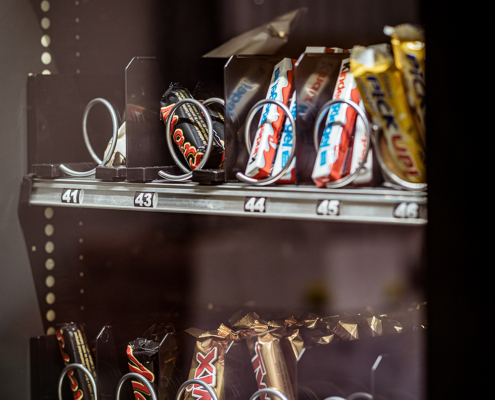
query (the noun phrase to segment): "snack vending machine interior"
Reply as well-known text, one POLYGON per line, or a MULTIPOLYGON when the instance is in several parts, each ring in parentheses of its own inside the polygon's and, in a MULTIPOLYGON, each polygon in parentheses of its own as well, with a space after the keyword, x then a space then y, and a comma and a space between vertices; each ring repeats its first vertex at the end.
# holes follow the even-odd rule
POLYGON ((429 187, 426 180, 425 41, 419 5, 415 0, 391 6, 384 0, 353 4, 335 1, 139 1, 31 1, 43 30, 42 43, 46 69, 27 77, 28 174, 23 179, 18 208, 45 333, 29 340, 31 399, 146 399, 255 400, 426 399, 429 314, 426 278, 429 187))

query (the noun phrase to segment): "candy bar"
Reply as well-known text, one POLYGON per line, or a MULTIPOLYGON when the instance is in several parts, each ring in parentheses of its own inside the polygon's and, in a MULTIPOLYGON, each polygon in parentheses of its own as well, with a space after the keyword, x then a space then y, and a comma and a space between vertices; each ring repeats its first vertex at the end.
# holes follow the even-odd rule
MULTIPOLYGON (((56 335, 64 363, 67 365, 74 363, 81 364, 88 369, 95 379, 96 373, 92 357, 83 329, 74 323, 64 323, 59 326, 56 332, 56 335)), ((95 394, 89 378, 84 372, 79 369, 73 369, 67 372, 70 382, 70 387, 73 393, 75 400, 86 399, 95 399, 95 394)))
MULTIPOLYGON (((338 180, 349 173, 351 169, 351 160, 353 148, 353 137, 357 113, 355 109, 345 103, 336 103, 331 106, 329 110, 318 153, 316 158, 312 176, 313 180, 318 187, 323 187, 327 182, 338 180)), ((339 77, 334 92, 333 99, 350 100, 357 104, 360 102, 359 92, 355 84, 353 76, 350 72, 350 59, 346 59, 342 61, 339 77)))
MULTIPOLYGON (((205 118, 197 107, 193 104, 187 103, 177 109, 173 118, 171 126, 173 141, 191 169, 195 169, 200 164, 201 160, 204 155, 208 141, 208 132, 205 118)), ((161 108, 160 113, 162 120, 166 123, 171 110, 178 101, 192 97, 188 90, 173 82, 162 97, 160 104, 161 108)), ((224 143, 223 130, 218 130, 217 124, 212 124, 213 132, 213 147, 209 159, 204 168, 217 168, 223 163, 224 157, 224 143)), ((209 114, 214 115, 214 111, 209 114)))
MULTIPOLYGON (((213 388, 217 396, 218 400, 225 400, 225 354, 233 340, 237 338, 236 333, 222 324, 217 331, 205 331, 195 328, 190 328, 185 331, 196 338, 196 342, 188 379, 198 379, 202 381, 213 388)), ((211 396, 207 390, 202 386, 197 384, 186 386, 185 400, 211 400, 211 396)))
MULTIPOLYGON (((271 103, 265 105, 262 109, 262 114, 251 151, 245 174, 258 179, 266 177, 270 174, 277 147, 278 140, 283 126, 285 115, 276 105, 271 103)), ((286 58, 275 65, 266 98, 279 101, 287 106, 290 97, 294 73, 293 60, 286 58)))
POLYGON ((396 67, 389 46, 384 44, 367 47, 355 46, 351 55, 351 70, 354 75, 366 108, 372 117, 374 123, 382 127, 393 162, 409 182, 421 183, 426 181, 425 156, 423 142, 418 128, 412 116, 402 84, 400 73, 396 67))
MULTIPOLYGON (((178 356, 178 345, 173 326, 169 325, 164 326, 158 324, 152 326, 143 336, 143 338, 138 338, 128 344, 126 352, 128 360, 129 371, 140 374, 150 382, 157 393, 160 400, 174 400, 179 384, 177 364, 178 356)), ((152 398, 148 388, 140 380, 132 380, 132 386, 136 400, 148 400, 152 398)))
MULTIPOLYGON (((293 144, 293 134, 294 134, 292 126, 288 117, 286 117, 283 130, 282 130, 272 171, 272 176, 279 174, 285 166, 288 161, 293 144)), ((280 183, 293 183, 295 180, 295 157, 294 157, 289 168, 286 172, 277 182, 280 183)), ((296 118, 296 92, 294 90, 289 109, 295 121, 296 118)))
POLYGON ((425 116, 426 102, 425 79, 425 40, 424 35, 421 29, 410 24, 403 24, 395 27, 386 26, 383 32, 392 37, 391 42, 395 60, 395 64, 402 75, 409 105, 413 112, 413 115, 418 118, 418 123, 423 141, 426 145, 425 136, 425 116))

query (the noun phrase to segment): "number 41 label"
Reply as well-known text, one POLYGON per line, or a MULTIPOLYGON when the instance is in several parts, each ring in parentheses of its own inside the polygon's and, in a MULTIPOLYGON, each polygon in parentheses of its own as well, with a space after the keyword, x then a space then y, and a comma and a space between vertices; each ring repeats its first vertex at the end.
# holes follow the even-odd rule
POLYGON ((83 190, 81 189, 63 189, 61 199, 62 203, 67 203, 78 204, 82 203, 83 197, 83 190))

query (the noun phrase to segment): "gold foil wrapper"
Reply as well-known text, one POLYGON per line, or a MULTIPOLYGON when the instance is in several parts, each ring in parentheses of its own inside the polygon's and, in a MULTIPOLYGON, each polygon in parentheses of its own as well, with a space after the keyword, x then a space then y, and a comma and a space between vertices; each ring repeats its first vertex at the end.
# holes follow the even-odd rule
MULTIPOLYGON (((284 352, 282 338, 276 336, 269 332, 258 335, 249 336, 246 340, 252 359, 251 359, 254 371, 258 389, 271 388, 276 389, 286 396, 288 400, 295 400, 295 393, 294 382, 290 378, 295 375, 295 371, 291 374, 284 352)), ((262 395, 260 400, 275 400, 266 395, 262 395)))
MULTIPOLYGON (((225 354, 236 335, 236 333, 222 324, 218 330, 212 331, 205 331, 195 328, 191 328, 185 331, 197 338, 194 350, 193 357, 189 374, 188 379, 198 379, 202 381, 213 388, 219 400, 225 400, 225 354)), ((211 397, 204 387, 197 385, 190 385, 186 388, 185 395, 185 400, 211 400, 211 397)))

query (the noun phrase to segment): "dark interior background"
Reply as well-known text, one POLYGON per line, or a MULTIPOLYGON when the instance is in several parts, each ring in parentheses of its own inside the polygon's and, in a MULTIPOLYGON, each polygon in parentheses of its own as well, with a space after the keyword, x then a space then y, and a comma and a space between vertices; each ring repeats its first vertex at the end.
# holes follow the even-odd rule
POLYGON ((221 85, 221 66, 224 60, 203 60, 201 56, 234 36, 268 21, 278 15, 302 6, 309 8, 280 54, 296 56, 308 45, 350 47, 355 44, 366 45, 390 40, 382 33, 383 26, 406 22, 421 23, 425 26, 427 39, 429 188, 428 273, 427 287, 431 321, 428 376, 430 398, 458 398, 462 395, 481 393, 487 382, 481 370, 470 366, 482 357, 487 337, 473 321, 488 323, 490 316, 481 312, 490 263, 482 262, 482 250, 476 222, 484 218, 481 208, 490 204, 481 197, 471 195, 466 186, 487 150, 482 144, 486 126, 484 117, 472 118, 473 114, 485 116, 491 87, 478 84, 486 76, 474 54, 483 55, 494 34, 489 31, 489 14, 474 2, 459 4, 443 2, 375 0, 255 0, 179 1, 51 0, 49 10, 42 11, 40 1, 18 0, 1 0, 0 5, 0 185, 0 375, 2 379, 0 398, 29 399, 28 339, 43 332, 30 266, 17 215, 17 203, 22 176, 28 173, 26 133, 26 82, 28 73, 38 74, 47 69, 52 73, 83 74, 110 74, 115 86, 123 88, 124 68, 133 56, 160 56, 164 75, 171 81, 180 81, 189 86, 205 79, 213 85, 221 85), (46 66, 39 60, 44 51, 50 51, 53 60, 46 66), (51 43, 46 49, 39 40, 45 34, 50 35, 51 43), (50 18, 50 27, 45 29, 40 26, 43 18, 50 18), (484 86, 476 95, 471 90, 471 84, 484 86), (465 102, 467 98, 478 101, 465 102))

